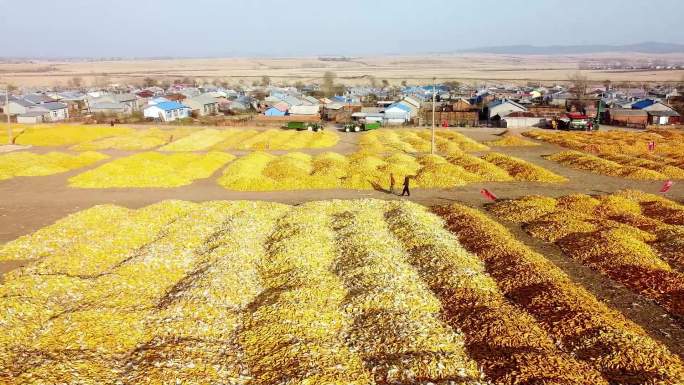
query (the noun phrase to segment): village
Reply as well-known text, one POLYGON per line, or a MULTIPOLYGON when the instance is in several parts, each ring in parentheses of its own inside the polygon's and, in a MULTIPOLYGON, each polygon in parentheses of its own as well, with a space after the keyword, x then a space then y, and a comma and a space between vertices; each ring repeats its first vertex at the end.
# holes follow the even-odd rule
MULTIPOLYGON (((531 84, 524 86, 502 83, 472 84, 449 81, 441 84, 414 86, 405 83, 392 86, 385 80, 382 85, 362 86, 345 86, 333 83, 335 74, 327 74, 322 83, 281 86, 271 83, 268 77, 250 86, 231 87, 194 82, 189 79, 179 79, 170 84, 141 87, 126 85, 112 85, 104 87, 75 87, 63 89, 12 89, 3 100, 2 113, 8 110, 11 121, 22 124, 33 124, 53 122, 154 123, 225 125, 251 124, 274 125, 303 121, 337 125, 348 123, 378 123, 383 126, 424 126, 432 124, 434 99, 435 123, 442 127, 504 127, 513 128, 534 127, 545 128, 578 126, 570 121, 581 120, 579 126, 586 128, 588 120, 597 127, 601 124, 634 128, 645 128, 652 125, 659 126, 678 125, 684 112, 684 99, 676 84, 618 84, 591 82, 580 77, 562 84, 531 84)), ((160 83, 152 79, 146 79, 147 83, 160 83)))

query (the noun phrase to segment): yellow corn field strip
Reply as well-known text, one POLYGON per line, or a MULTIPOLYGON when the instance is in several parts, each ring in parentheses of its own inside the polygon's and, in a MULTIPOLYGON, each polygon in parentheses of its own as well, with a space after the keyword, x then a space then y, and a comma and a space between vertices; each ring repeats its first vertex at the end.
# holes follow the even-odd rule
POLYGON ((231 162, 218 180, 219 184, 227 189, 241 191, 265 191, 319 189, 354 189, 389 188, 390 175, 394 175, 398 188, 406 175, 412 177, 412 186, 422 188, 449 188, 484 181, 501 181, 526 180, 551 182, 559 182, 565 179, 539 167, 518 159, 501 156, 493 159, 495 163, 500 163, 503 167, 488 162, 488 155, 483 159, 461 152, 454 152, 446 158, 436 155, 420 155, 416 156, 400 153, 385 155, 360 152, 347 156, 336 153, 325 153, 311 156, 303 153, 290 153, 280 156, 259 152, 255 152, 231 162))
POLYGON ((153 152, 146 152, 114 160, 97 168, 75 176, 69 179, 70 186, 82 188, 144 188, 153 187, 172 188, 191 184, 193 181, 210 177, 217 170, 235 158, 232 154, 220 152, 211 152, 203 154, 187 153, 164 154, 153 152))
POLYGON ((591 267, 659 304, 684 325, 684 274, 681 269, 682 253, 670 240, 681 236, 684 214, 684 206, 660 197, 633 191, 625 191, 595 198, 585 195, 577 195, 558 199, 532 196, 517 200, 498 203, 491 207, 491 211, 501 217, 522 224, 531 235, 558 244, 567 255, 591 267))
POLYGON ((498 153, 490 153, 482 157, 484 160, 493 164, 505 170, 517 181, 532 181, 548 183, 556 183, 567 182, 568 179, 552 172, 541 167, 517 158, 498 153))
POLYGON ((19 176, 43 176, 57 174, 84 167, 102 160, 109 158, 107 155, 95 152, 86 152, 75 155, 59 152, 52 152, 45 154, 38 154, 22 151, 5 154, 0 154, 0 181, 13 178, 19 176))
POLYGON ((619 131, 586 133, 556 132, 534 130, 524 133, 523 135, 555 144, 574 150, 589 152, 596 155, 591 155, 575 151, 566 151, 553 155, 548 158, 570 167, 594 172, 605 175, 616 176, 634 179, 656 180, 669 179, 684 179, 684 134, 673 130, 660 130, 641 132, 631 132, 619 131), (655 143, 655 148, 649 151, 649 143, 655 143))
POLYGON ((164 146, 158 149, 161 151, 174 152, 181 152, 200 151, 207 150, 225 139, 229 131, 225 131, 214 129, 205 129, 193 133, 189 135, 164 146))
MULTIPOLYGON (((584 289, 572 283, 562 271, 542 256, 515 239, 509 231, 477 210, 456 204, 437 208, 434 210, 445 219, 449 227, 468 250, 477 255, 485 262, 487 272, 493 277, 504 294, 523 309, 530 313, 555 341, 556 345, 579 359, 587 362, 600 372, 609 382, 617 384, 677 384, 684 381, 684 367, 680 359, 659 343, 651 339, 644 330, 607 307, 584 289)), ((529 212, 539 212, 530 208, 529 212)))
MULTIPOLYGON (((374 153, 386 153, 399 151, 407 153, 429 153, 431 145, 431 132, 428 130, 399 130, 382 129, 363 134, 359 142, 360 147, 362 151, 374 153)), ((469 151, 485 151, 490 148, 473 140, 462 134, 456 132, 443 130, 438 130, 436 133, 435 143, 437 152, 448 154, 452 152, 469 151)))
POLYGON ((16 144, 23 145, 46 146, 68 146, 91 141, 107 137, 130 134, 134 132, 133 128, 121 127, 95 126, 81 125, 59 125, 30 126, 21 128, 13 133, 16 144))
POLYGON ((229 131, 225 140, 215 145, 212 149, 221 151, 230 150, 291 150, 313 148, 326 148, 334 146, 338 143, 339 139, 338 134, 332 131, 311 132, 307 131, 299 131, 276 129, 270 129, 265 131, 247 130, 235 130, 229 131))
POLYGON ((228 130, 206 129, 191 134, 160 148, 160 151, 167 151, 172 152, 216 150, 222 151, 229 150, 288 150, 310 148, 323 148, 335 146, 340 138, 335 132, 319 132, 297 131, 277 129, 271 129, 263 131, 251 130, 240 130, 234 129, 228 130))
POLYGON ((486 145, 494 147, 528 147, 539 146, 540 144, 525 139, 516 135, 508 134, 499 139, 487 142, 485 142, 486 145))
POLYGON ((599 373, 584 363, 578 362, 568 354, 560 351, 546 333, 539 327, 531 316, 508 303, 492 278, 486 274, 482 262, 474 255, 467 252, 453 235, 444 229, 444 222, 437 217, 408 204, 391 203, 389 211, 385 215, 391 231, 399 238, 408 252, 408 261, 419 271, 420 275, 442 302, 444 317, 452 327, 463 330, 467 350, 484 368, 489 377, 498 383, 529 383, 537 381, 557 384, 606 383, 599 373))
POLYGON ((638 166, 630 160, 625 161, 624 157, 618 157, 609 155, 601 156, 597 156, 575 151, 565 151, 544 157, 545 158, 571 168, 588 171, 599 174, 639 180, 663 180, 671 178, 679 178, 683 176, 684 170, 671 166, 653 167, 649 168, 638 166), (654 168, 660 169, 660 171, 655 170, 654 168))
POLYGON ((161 129, 154 128, 141 130, 123 135, 114 136, 78 144, 70 148, 73 150, 79 151, 90 150, 105 150, 110 149, 130 151, 143 150, 149 150, 167 144, 173 140, 183 138, 191 133, 193 129, 187 128, 161 129))
POLYGON ((524 136, 559 145, 570 149, 588 152, 612 154, 641 155, 648 152, 648 142, 655 142, 656 146, 654 150, 655 154, 663 156, 676 156, 681 157, 684 153, 681 146, 684 142, 684 134, 676 130, 660 130, 637 132, 621 131, 575 132, 560 132, 544 130, 533 130, 523 133, 524 136))
POLYGON ((334 214, 334 226, 338 234, 337 241, 340 246, 339 255, 344 257, 337 261, 335 268, 349 292, 343 306, 354 322, 349 335, 353 347, 372 368, 377 383, 405 383, 413 381, 431 381, 466 380, 479 377, 475 362, 468 358, 464 350, 463 336, 451 329, 439 319, 440 303, 421 280, 417 272, 408 262, 401 243, 390 233, 385 222, 383 201, 359 202, 351 211, 348 204, 344 211, 334 214))

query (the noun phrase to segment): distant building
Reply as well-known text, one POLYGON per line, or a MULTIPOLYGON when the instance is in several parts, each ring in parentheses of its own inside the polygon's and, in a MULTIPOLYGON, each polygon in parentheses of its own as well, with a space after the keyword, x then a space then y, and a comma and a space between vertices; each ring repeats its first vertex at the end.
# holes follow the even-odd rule
POLYGON ((219 112, 219 107, 218 100, 214 97, 210 95, 206 94, 202 94, 197 96, 186 99, 183 103, 190 108, 192 113, 198 116, 204 116, 215 115, 219 112))
POLYGON ((64 103, 58 102, 47 102, 31 107, 29 111, 39 111, 45 113, 43 120, 50 122, 61 121, 69 118, 69 114, 68 105, 64 103))
POLYGON ((502 119, 514 112, 527 112, 526 108, 519 104, 510 100, 498 100, 491 102, 488 106, 488 116, 490 120, 498 116, 498 117, 502 119))
POLYGON ((282 103, 278 103, 271 107, 267 109, 264 113, 265 116, 283 116, 287 115, 288 110, 288 106, 286 103, 280 102, 282 103))
POLYGON ((190 117, 190 108, 180 103, 172 101, 169 101, 147 106, 143 111, 146 118, 150 118, 161 121, 168 122, 190 117))
POLYGON ((17 123, 22 124, 37 124, 45 122, 48 118, 49 112, 45 111, 33 110, 35 111, 30 111, 17 115, 17 123))

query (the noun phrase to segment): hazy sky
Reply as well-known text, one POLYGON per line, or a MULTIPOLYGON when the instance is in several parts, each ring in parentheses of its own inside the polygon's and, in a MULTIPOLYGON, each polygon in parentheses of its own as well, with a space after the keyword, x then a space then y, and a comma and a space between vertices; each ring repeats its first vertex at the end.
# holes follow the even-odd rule
POLYGON ((418 0, 316 0, 4 0, 0 0, 0 57, 96 57, 227 56, 269 55, 273 56, 369 54, 443 52, 475 47, 526 44, 536 45, 621 44, 654 41, 674 43, 684 43, 684 26, 681 22, 684 9, 684 0, 418 0))

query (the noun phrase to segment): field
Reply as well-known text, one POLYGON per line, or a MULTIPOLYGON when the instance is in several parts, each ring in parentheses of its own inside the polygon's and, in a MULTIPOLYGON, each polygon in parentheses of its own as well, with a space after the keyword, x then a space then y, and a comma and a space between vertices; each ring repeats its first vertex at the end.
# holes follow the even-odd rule
POLYGON ((573 133, 482 128, 437 130, 435 154, 430 154, 430 130, 405 128, 358 133, 183 127, 164 128, 69 126, 41 126, 18 131, 32 147, 0 154, 0 170, 8 177, 0 182, 0 384, 219 384, 538 385, 543 384, 678 385, 684 383, 684 194, 675 175, 682 137, 677 131, 573 133), (658 178, 638 179, 607 174, 597 167, 576 167, 587 159, 640 169, 634 175, 659 172, 658 178), (411 176, 412 197, 398 197, 404 176, 411 176), (669 193, 658 193, 664 178, 676 180, 669 193), (624 164, 626 157, 655 163, 624 164), (395 192, 389 191, 390 174, 396 178, 395 192), (571 157, 572 162, 558 162, 560 155, 571 157))
MULTIPOLYGON (((81 77, 87 85, 111 82, 122 84, 140 82, 147 77, 172 80, 187 77, 203 81, 225 80, 234 85, 241 81, 246 84, 261 80, 262 76, 268 76, 275 81, 288 83, 320 81, 327 70, 337 74, 339 81, 351 85, 357 84, 368 85, 370 76, 379 79, 386 79, 396 86, 405 80, 411 83, 430 83, 433 77, 443 80, 452 79, 476 83, 497 82, 517 82, 523 84, 532 81, 564 82, 578 70, 580 63, 589 60, 630 61, 663 59, 681 61, 684 55, 679 54, 665 55, 608 53, 589 55, 506 55, 482 54, 436 54, 428 56, 401 56, 397 55, 360 57, 351 58, 346 61, 323 61, 314 57, 266 58, 223 58, 97 61, 34 61, 22 63, 0 63, 0 81, 27 86, 42 86, 65 85, 72 77, 81 77)), ((601 82, 608 80, 615 82, 631 81, 639 84, 643 82, 680 81, 684 71, 678 70, 644 71, 636 70, 616 71, 588 70, 584 72, 590 80, 601 82)))

